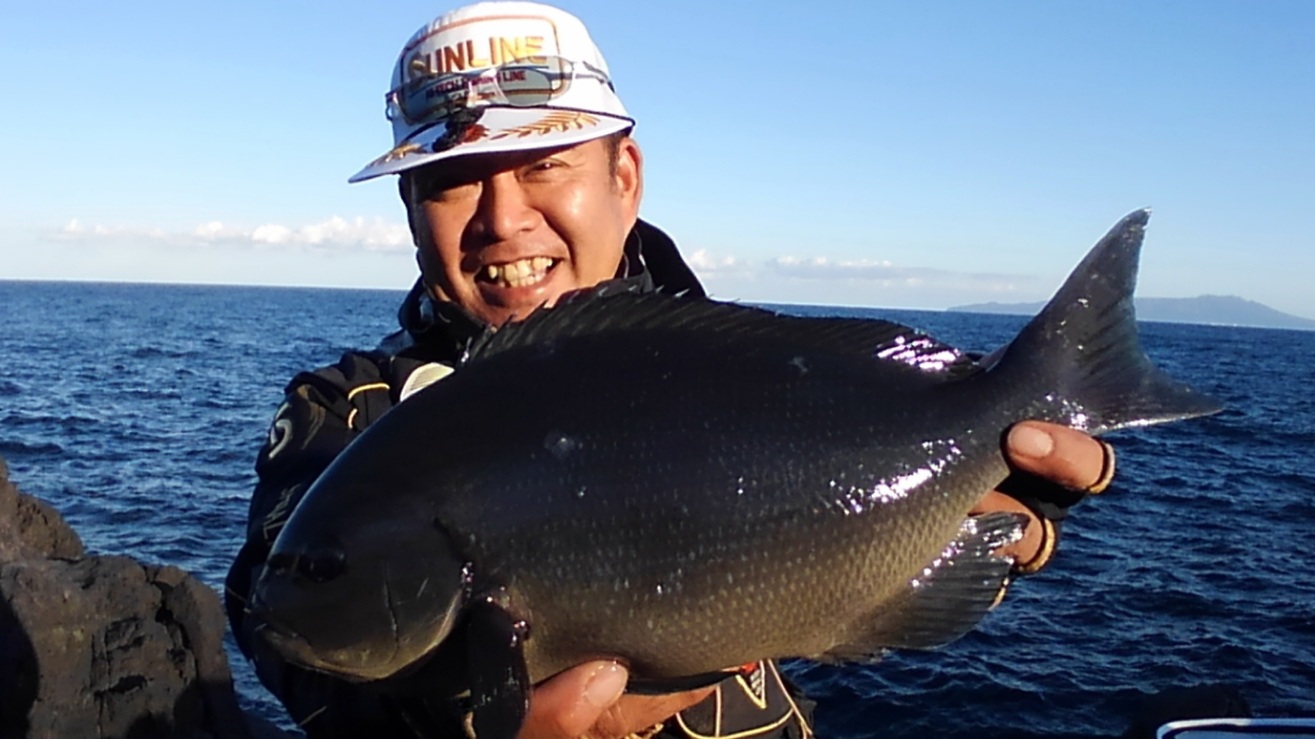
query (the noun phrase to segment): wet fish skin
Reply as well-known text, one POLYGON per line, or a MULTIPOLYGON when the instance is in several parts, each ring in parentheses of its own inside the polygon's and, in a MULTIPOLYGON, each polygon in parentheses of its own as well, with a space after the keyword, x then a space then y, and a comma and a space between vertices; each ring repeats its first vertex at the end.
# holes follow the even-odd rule
POLYGON ((590 658, 620 658, 642 678, 686 677, 769 657, 859 659, 888 647, 929 647, 959 636, 987 610, 1009 566, 989 552, 1016 532, 1011 519, 964 520, 973 504, 1007 475, 999 437, 1014 422, 1029 417, 1065 423, 1093 433, 1208 414, 1218 406, 1153 369, 1137 344, 1131 298, 1146 212, 1126 217, 1087 257, 1048 306, 1009 345, 977 364, 917 332, 879 321, 792 318, 710 301, 623 294, 570 301, 490 335, 461 370, 391 410, 321 475, 280 536, 254 599, 274 646, 295 662, 356 680, 384 680, 406 673, 456 642, 469 641, 471 679, 489 710, 522 710, 528 685, 590 658), (314 562, 341 561, 343 570, 326 579, 307 576, 314 562), (497 678, 476 674, 485 659, 498 663, 497 678))

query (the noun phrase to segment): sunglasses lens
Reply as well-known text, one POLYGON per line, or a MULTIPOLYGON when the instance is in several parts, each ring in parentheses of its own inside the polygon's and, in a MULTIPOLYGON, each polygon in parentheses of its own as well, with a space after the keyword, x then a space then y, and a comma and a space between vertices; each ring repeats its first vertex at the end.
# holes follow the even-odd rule
POLYGON ((465 104, 468 87, 467 79, 461 75, 447 75, 439 77, 426 78, 402 86, 395 91, 397 105, 408 120, 414 123, 419 123, 448 115, 454 108, 465 104))
POLYGON ((494 81, 506 104, 516 107, 530 107, 544 104, 565 92, 570 80, 569 62, 555 57, 548 57, 544 65, 517 64, 505 65, 496 72, 494 81))
POLYGON ((549 56, 533 62, 519 61, 480 71, 456 73, 430 77, 422 77, 402 85, 389 93, 387 112, 390 121, 399 115, 412 124, 425 123, 443 118, 462 108, 479 105, 505 105, 513 107, 531 107, 545 104, 564 93, 569 86, 574 72, 572 62, 561 58, 549 56))

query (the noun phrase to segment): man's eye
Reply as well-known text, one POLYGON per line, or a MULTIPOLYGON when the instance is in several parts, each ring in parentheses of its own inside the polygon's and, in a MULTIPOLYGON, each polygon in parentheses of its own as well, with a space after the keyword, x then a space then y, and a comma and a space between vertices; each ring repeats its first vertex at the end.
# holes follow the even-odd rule
POLYGON ((530 173, 539 173, 553 171, 561 168, 562 164, 554 160, 543 160, 532 164, 527 168, 530 173))
POLYGON ((476 191, 479 186, 475 183, 460 183, 445 181, 432 181, 421 192, 422 200, 436 201, 452 200, 466 196, 476 191))

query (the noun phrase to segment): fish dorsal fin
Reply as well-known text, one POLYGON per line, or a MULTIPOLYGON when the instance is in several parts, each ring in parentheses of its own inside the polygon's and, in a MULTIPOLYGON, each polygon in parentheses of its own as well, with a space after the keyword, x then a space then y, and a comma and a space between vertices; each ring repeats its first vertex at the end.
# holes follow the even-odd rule
POLYGON ((539 309, 523 321, 487 333, 472 345, 466 362, 473 363, 511 350, 582 337, 595 337, 638 331, 667 331, 701 335, 723 341, 769 339, 834 355, 862 357, 893 365, 903 365, 921 373, 958 377, 976 370, 977 364, 957 350, 910 327, 884 320, 838 317, 802 317, 786 315, 760 308, 697 297, 612 290, 605 287, 572 294, 551 308, 539 309))

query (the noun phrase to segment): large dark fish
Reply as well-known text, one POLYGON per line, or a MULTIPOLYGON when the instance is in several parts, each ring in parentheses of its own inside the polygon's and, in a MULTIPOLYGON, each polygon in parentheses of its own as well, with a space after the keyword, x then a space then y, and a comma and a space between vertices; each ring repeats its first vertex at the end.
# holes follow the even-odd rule
POLYGON ((788 317, 732 304, 662 295, 606 294, 571 299, 484 337, 458 371, 394 408, 349 447, 315 483, 278 538, 251 605, 269 623, 264 635, 291 661, 355 681, 384 680, 413 671, 441 652, 472 691, 475 731, 482 737, 515 735, 532 684, 588 659, 619 658, 638 680, 700 675, 766 658, 864 659, 886 648, 923 648, 947 642, 971 628, 996 599, 1011 563, 991 552, 1018 535, 1018 520, 1006 514, 968 518, 971 507, 1010 472, 1001 454, 1001 434, 1018 419, 1045 419, 1098 433, 1212 413, 1217 405, 1154 369, 1139 347, 1131 299, 1147 211, 1127 216, 1094 248, 1044 310, 1007 346, 979 362, 908 328, 880 321, 788 317))

